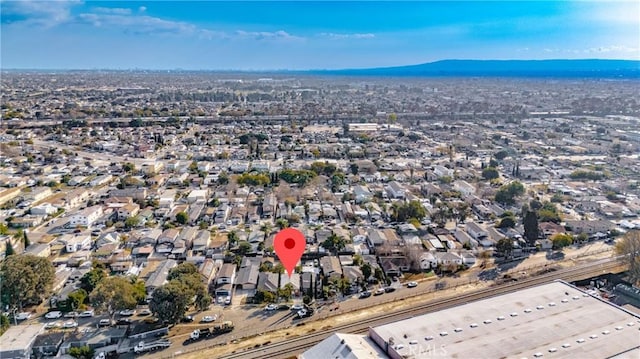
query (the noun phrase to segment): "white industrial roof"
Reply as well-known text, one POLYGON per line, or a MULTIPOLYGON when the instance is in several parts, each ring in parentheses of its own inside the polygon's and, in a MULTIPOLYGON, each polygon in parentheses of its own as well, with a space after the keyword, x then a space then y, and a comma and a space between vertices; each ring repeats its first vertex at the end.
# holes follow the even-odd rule
POLYGON ((451 358, 522 358, 545 357, 594 358, 624 357, 640 346, 640 317, 610 303, 589 295, 570 285, 562 282, 553 283, 518 291, 370 329, 370 335, 380 347, 384 347, 392 337, 393 345, 388 346, 391 353, 397 347, 397 353, 407 358, 417 358, 429 353, 451 358))

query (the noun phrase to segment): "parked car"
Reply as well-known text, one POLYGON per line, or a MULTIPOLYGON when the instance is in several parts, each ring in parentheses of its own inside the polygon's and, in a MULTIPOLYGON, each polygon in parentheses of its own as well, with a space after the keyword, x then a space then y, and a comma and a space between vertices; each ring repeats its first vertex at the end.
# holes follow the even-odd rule
POLYGON ((15 319, 19 321, 30 319, 32 315, 30 312, 22 312, 15 315, 15 319))
POLYGON ((414 281, 410 281, 412 282, 408 282, 407 285, 408 288, 412 288, 417 287, 418 283, 414 281))
POLYGON ((292 308, 289 309, 297 311, 304 309, 304 305, 302 304, 296 304, 290 307, 292 308))
POLYGON ((65 318, 74 318, 78 317, 79 313, 74 311, 70 312, 69 312, 65 314, 64 315, 65 318))
POLYGON ((60 328, 62 327, 62 323, 58 321, 54 322, 50 322, 45 325, 45 329, 49 329, 60 328))
POLYGON ((78 326, 78 323, 76 321, 72 320, 65 322, 62 327, 66 329, 74 328, 78 326))
POLYGON ((378 296, 383 294, 385 293, 385 289, 383 288, 379 288, 375 290, 373 294, 374 296, 378 296))
POLYGON ((359 298, 362 299, 367 298, 371 296, 371 292, 369 291, 364 291, 360 293, 359 298))
POLYGON ((277 310, 278 306, 275 304, 268 304, 265 308, 266 311, 273 311, 277 310))
POLYGON ((52 311, 45 314, 45 318, 48 319, 58 319, 62 317, 62 312, 60 311, 52 311))
POLYGON ((147 316, 152 314, 152 312, 148 309, 144 309, 142 310, 137 314, 140 316, 147 316))
POLYGON ((393 292, 397 289, 393 287, 385 287, 384 290, 387 293, 393 292))
POLYGON ((313 311, 308 309, 301 309, 303 310, 299 310, 296 314, 297 318, 303 319, 302 318, 310 317, 313 315, 313 311))
POLYGON ((209 323, 215 321, 217 319, 217 315, 212 315, 214 316, 204 316, 201 320, 202 323, 209 323))
POLYGON ((189 315, 185 315, 182 319, 181 321, 185 323, 193 322, 194 320, 193 316, 189 315))
POLYGON ((94 315, 94 311, 92 310, 88 310, 79 314, 78 317, 85 318, 89 317, 93 317, 94 315))
POLYGON ((121 310, 119 313, 120 316, 126 316, 124 317, 131 316, 132 316, 136 314, 136 311, 132 309, 127 309, 129 310, 121 310))
POLYGON ((111 320, 109 319, 101 319, 98 324, 100 327, 109 326, 111 325, 111 320))

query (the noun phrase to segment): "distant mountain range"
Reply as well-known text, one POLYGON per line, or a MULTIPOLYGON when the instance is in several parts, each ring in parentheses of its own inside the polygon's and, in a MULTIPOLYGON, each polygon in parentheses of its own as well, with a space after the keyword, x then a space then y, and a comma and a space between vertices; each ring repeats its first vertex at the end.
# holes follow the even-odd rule
POLYGON ((306 73, 320 75, 361 76, 421 77, 564 77, 579 78, 583 77, 594 78, 617 78, 640 79, 640 61, 632 60, 579 59, 581 60, 446 60, 416 65, 393 67, 358 69, 326 70, 317 70, 303 71, 306 73))

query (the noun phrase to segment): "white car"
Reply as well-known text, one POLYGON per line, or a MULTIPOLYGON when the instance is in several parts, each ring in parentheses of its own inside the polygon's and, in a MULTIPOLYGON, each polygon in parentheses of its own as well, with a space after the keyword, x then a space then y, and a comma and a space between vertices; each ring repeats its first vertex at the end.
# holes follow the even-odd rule
POLYGON ((74 328, 78 326, 78 323, 75 321, 71 320, 64 323, 62 327, 66 329, 74 328))
POLYGON ((289 309, 296 311, 298 311, 304 309, 304 306, 301 304, 295 304, 289 309))
POLYGON ((78 317, 85 318, 89 317, 93 317, 94 315, 94 311, 92 310, 86 310, 88 311, 84 311, 79 314, 78 317))
POLYGON ((136 311, 132 309, 128 309, 130 310, 121 310, 119 313, 120 316, 132 316, 136 314, 136 311))
POLYGON ((207 323, 215 321, 217 318, 217 316, 215 315, 211 316, 204 316, 201 320, 202 323, 207 323))
POLYGON ((275 304, 270 304, 265 307, 266 312, 267 311, 273 311, 277 310, 278 306, 275 304))
POLYGON ((61 318, 63 314, 62 313, 61 311, 52 311, 45 314, 45 318, 48 319, 57 319, 61 318))
POLYGON ((407 283, 407 287, 410 288, 412 288, 417 287, 418 283, 414 281, 410 281, 412 282, 407 283))
POLYGON ((29 319, 33 315, 29 312, 20 312, 22 313, 18 313, 15 317, 15 319, 20 321, 29 319))
POLYGON ((60 328, 62 327, 62 323, 58 321, 54 322, 50 322, 45 325, 45 329, 49 329, 60 328))

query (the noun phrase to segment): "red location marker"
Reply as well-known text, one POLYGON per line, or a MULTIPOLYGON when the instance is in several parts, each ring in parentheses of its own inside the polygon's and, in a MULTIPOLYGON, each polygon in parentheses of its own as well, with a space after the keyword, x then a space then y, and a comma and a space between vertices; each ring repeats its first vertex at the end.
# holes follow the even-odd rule
POLYGON ((305 250, 306 242, 304 235, 296 229, 292 228, 286 228, 277 233, 274 239, 274 248, 278 257, 283 264, 289 276, 290 277, 294 270, 296 265, 300 259, 305 250))

